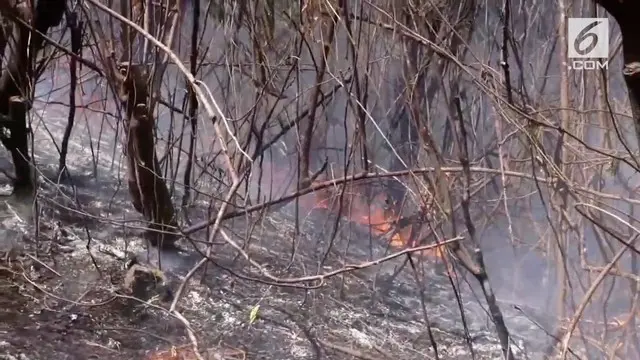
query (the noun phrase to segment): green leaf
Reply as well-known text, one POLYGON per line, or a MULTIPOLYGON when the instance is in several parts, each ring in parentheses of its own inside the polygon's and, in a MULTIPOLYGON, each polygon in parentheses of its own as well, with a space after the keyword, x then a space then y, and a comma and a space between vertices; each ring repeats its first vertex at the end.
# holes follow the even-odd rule
POLYGON ((260 307, 260 305, 255 305, 251 310, 249 318, 249 323, 252 324, 255 322, 258 316, 258 312, 260 307))

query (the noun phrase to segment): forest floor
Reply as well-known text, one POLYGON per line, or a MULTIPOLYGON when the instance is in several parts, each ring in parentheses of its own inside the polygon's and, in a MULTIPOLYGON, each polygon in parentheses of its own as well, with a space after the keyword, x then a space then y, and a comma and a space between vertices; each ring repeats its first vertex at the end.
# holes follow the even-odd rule
MULTIPOLYGON (((438 359, 496 359, 501 357, 500 347, 486 316, 486 307, 463 277, 457 285, 461 306, 442 266, 429 259, 423 259, 418 266, 427 282, 420 292, 409 266, 391 281, 390 276, 406 257, 327 279, 321 288, 309 290, 278 286, 255 280, 261 273, 227 247, 218 244, 214 250, 215 264, 195 275, 177 307, 197 337, 200 350, 209 350, 208 359, 436 359, 435 344, 438 359), (465 314, 465 323, 459 313, 462 307, 465 314)), ((107 206, 128 212, 126 191, 111 199, 99 198, 100 194, 114 194, 113 181, 98 182, 86 179, 78 182, 74 196, 68 189, 64 196, 59 186, 43 186, 39 194, 40 216, 38 235, 33 230, 30 201, 10 198, 1 205, 0 259, 0 359, 44 360, 85 359, 195 359, 188 351, 190 343, 184 322, 168 313, 169 302, 159 300, 139 301, 127 296, 123 282, 127 252, 156 265, 158 256, 156 249, 149 252, 135 230, 99 221, 107 206), (78 203, 87 204, 82 210, 94 216, 79 215, 78 203)), ((330 244, 331 225, 323 225, 311 215, 302 224, 302 235, 295 243, 291 241, 294 223, 286 208, 261 220, 254 229, 249 225, 251 218, 225 222, 226 231, 243 246, 253 259, 277 276, 293 277, 331 271, 389 254, 383 241, 369 238, 366 232, 344 228, 330 244)), ((521 358, 540 358, 533 355, 545 342, 533 342, 541 338, 539 324, 503 303, 506 318, 514 336, 514 347, 521 358)), ((165 252, 161 256, 164 271, 173 292, 200 257, 191 244, 181 241, 181 248, 192 250, 165 252)), ((109 213, 111 218, 122 218, 120 214, 109 213)), ((326 220, 327 215, 322 213, 315 218, 326 220)))

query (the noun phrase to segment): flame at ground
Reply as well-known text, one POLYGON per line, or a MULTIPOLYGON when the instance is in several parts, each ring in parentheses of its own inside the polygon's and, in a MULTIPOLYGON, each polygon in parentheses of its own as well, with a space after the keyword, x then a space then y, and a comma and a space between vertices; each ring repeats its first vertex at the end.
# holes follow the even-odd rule
MULTIPOLYGON (((399 218, 392 207, 386 205, 384 200, 387 198, 387 194, 382 193, 375 197, 373 201, 368 202, 362 192, 354 191, 353 186, 347 185, 342 198, 342 207, 341 204, 341 188, 333 188, 325 189, 315 192, 313 207, 325 209, 337 214, 351 222, 364 226, 368 226, 374 235, 381 236, 391 234, 390 241, 390 246, 394 248, 403 248, 417 246, 414 231, 414 227, 410 224, 398 229, 395 225, 399 218)), ((444 258, 443 250, 439 247, 431 250, 425 250, 421 254, 429 257, 444 258)))

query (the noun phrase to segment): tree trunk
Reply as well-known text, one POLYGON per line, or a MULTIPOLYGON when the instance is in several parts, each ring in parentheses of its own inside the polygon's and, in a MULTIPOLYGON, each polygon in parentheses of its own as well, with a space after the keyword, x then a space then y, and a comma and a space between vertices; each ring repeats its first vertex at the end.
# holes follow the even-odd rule
MULTIPOLYGON (((28 47, 29 31, 25 28, 13 22, 12 33, 8 36, 7 43, 8 50, 7 54, 9 61, 0 78, 0 114, 4 115, 0 140, 11 153, 15 170, 14 192, 30 192, 32 185, 29 162, 28 143, 26 127, 26 110, 17 104, 22 100, 18 97, 26 91, 29 81, 28 77, 29 67, 28 47)), ((25 4, 19 4, 14 9, 16 15, 26 22, 30 22, 31 15, 25 4)))
POLYGON ((618 23, 622 35, 624 64, 623 74, 627 85, 630 102, 637 138, 640 144, 640 36, 640 24, 637 20, 637 15, 640 10, 640 3, 633 1, 607 0, 596 0, 596 3, 604 7, 611 16, 613 16, 618 23))
POLYGON ((10 35, 3 31, 3 46, 9 46, 7 57, 9 61, 0 78, 0 113, 2 117, 2 132, 0 140, 11 153, 15 170, 14 193, 31 193, 34 187, 32 175, 28 145, 27 113, 30 108, 32 85, 36 82, 33 78, 33 64, 38 52, 43 46, 44 39, 36 34, 31 37, 31 31, 23 23, 30 24, 38 31, 44 34, 52 27, 57 26, 60 22, 64 13, 65 0, 39 0, 35 7, 35 13, 31 13, 27 2, 20 2, 8 1, 0 4, 0 12, 3 17, 13 20, 12 31, 10 35))
POLYGON ((126 134, 126 152, 128 167, 128 185, 133 204, 136 210, 141 213, 149 223, 147 237, 152 245, 166 248, 174 245, 177 236, 166 233, 175 231, 177 224, 174 214, 174 210, 170 194, 162 177, 160 168, 155 148, 155 136, 154 132, 155 122, 149 100, 149 75, 144 64, 121 67, 121 73, 125 76, 121 88, 121 100, 126 110, 126 117, 124 127, 126 134))

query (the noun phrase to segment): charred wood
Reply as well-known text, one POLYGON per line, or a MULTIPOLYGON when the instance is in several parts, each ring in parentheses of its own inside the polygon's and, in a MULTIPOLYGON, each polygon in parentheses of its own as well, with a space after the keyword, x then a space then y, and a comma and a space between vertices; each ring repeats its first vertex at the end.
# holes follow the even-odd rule
POLYGON ((27 113, 31 107, 30 103, 34 84, 36 79, 33 79, 33 64, 38 52, 42 48, 43 40, 41 36, 31 37, 32 29, 17 23, 17 19, 21 20, 26 23, 31 23, 34 29, 44 34, 52 27, 60 23, 66 6, 64 0, 39 0, 35 8, 35 13, 31 13, 27 2, 6 2, 0 5, 0 14, 5 18, 14 20, 10 36, 6 32, 3 41, 6 41, 8 63, 0 75, 0 113, 9 119, 2 124, 2 134, 0 140, 11 154, 15 169, 14 192, 30 191, 34 188, 28 145, 27 113))
POLYGON ((176 238, 172 233, 177 226, 172 199, 162 176, 158 159, 155 149, 155 120, 151 109, 149 91, 149 75, 144 65, 124 65, 119 68, 124 78, 121 85, 120 99, 126 110, 126 115, 124 126, 126 137, 126 147, 128 186, 134 208, 143 215, 149 223, 147 235, 150 243, 155 246, 167 248, 174 245, 176 238))

